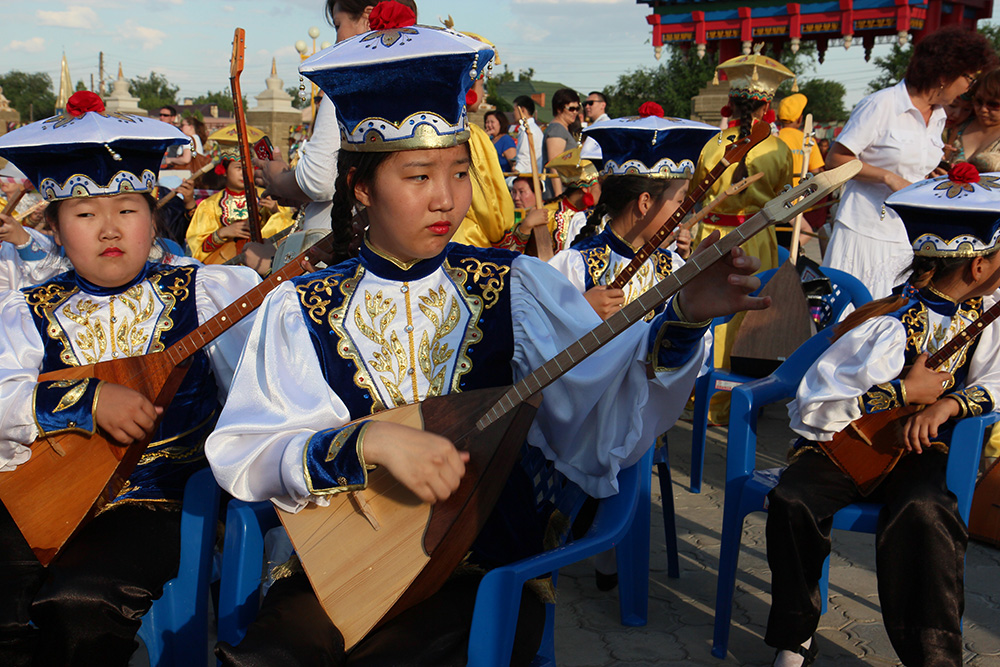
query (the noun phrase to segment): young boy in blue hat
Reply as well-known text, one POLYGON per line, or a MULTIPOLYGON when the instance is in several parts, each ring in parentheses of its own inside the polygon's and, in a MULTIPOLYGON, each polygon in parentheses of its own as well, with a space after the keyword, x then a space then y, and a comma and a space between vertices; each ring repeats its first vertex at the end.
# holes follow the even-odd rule
POLYGON ((891 296, 860 307, 839 326, 834 344, 808 369, 788 410, 792 429, 801 436, 777 486, 770 492, 766 532, 768 561, 772 572, 772 604, 765 641, 777 649, 774 665, 789 667, 811 664, 817 653, 815 633, 820 617, 819 576, 831 548, 830 535, 833 514, 846 505, 863 500, 884 503, 875 540, 879 599, 886 631, 899 658, 907 665, 962 665, 962 630, 964 562, 969 533, 945 480, 952 420, 996 410, 1000 390, 999 337, 995 324, 949 359, 940 372, 927 368, 924 361, 995 303, 1000 276, 1000 174, 981 174, 964 162, 945 176, 919 182, 891 195, 885 202, 902 217, 914 252, 908 278, 891 296), (926 405, 906 423, 903 458, 867 497, 815 443, 829 441, 861 416, 906 405, 926 405))

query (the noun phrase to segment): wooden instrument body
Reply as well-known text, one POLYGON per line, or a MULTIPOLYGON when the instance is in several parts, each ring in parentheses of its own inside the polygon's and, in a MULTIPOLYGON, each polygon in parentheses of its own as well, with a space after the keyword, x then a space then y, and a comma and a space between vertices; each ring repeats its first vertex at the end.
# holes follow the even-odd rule
POLYGON ((244 238, 239 240, 228 241, 214 251, 204 260, 203 264, 224 264, 229 262, 242 253, 247 242, 244 238))
POLYGON ((358 643, 372 628, 435 593, 464 558, 499 497, 533 420, 538 401, 527 401, 480 433, 475 427, 476 420, 509 389, 505 387, 446 395, 372 415, 364 420, 390 421, 449 437, 458 449, 471 452, 459 489, 447 500, 433 505, 425 504, 382 468, 369 472, 368 487, 361 492, 332 495, 328 507, 311 505, 297 513, 278 512, 317 595, 330 618, 343 635, 347 649, 358 643))
POLYGON ((811 316, 807 299, 803 291, 799 274, 792 262, 786 261, 774 274, 761 291, 759 297, 771 296, 771 306, 767 309, 747 312, 739 326, 730 356, 731 366, 734 372, 752 377, 763 377, 771 373, 801 345, 816 332, 815 324, 811 316))
MULTIPOLYGON (((40 438, 31 445, 31 458, 17 468, 16 473, 0 473, 0 497, 40 562, 46 566, 80 527, 116 496, 137 464, 149 441, 123 446, 100 435, 94 436, 81 432, 71 431, 40 438)), ((39 376, 39 382, 93 378, 128 387, 146 396, 156 405, 166 408, 178 389, 189 365, 172 365, 162 353, 125 358, 57 371, 39 376)))
POLYGON ((1000 459, 997 459, 977 483, 970 512, 969 523, 969 532, 971 537, 1000 548, 1000 459))
POLYGON ((912 405, 865 415, 834 436, 831 441, 816 443, 856 485, 863 495, 868 495, 893 468, 906 451, 903 445, 905 441, 904 430, 908 418, 920 410, 924 406, 912 405))

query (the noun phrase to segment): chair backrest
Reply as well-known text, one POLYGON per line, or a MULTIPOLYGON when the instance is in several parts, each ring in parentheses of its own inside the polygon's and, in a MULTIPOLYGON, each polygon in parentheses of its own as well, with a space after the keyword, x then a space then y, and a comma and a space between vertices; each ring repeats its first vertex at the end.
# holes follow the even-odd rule
POLYGON ((525 444, 522 448, 520 465, 526 472, 534 487, 536 508, 547 513, 554 509, 562 513, 572 523, 587 497, 581 488, 567 479, 563 474, 557 471, 553 463, 545 458, 544 454, 538 449, 525 444))
POLYGON ((845 272, 827 267, 821 267, 821 272, 830 279, 833 292, 830 299, 831 311, 830 322, 831 326, 839 321, 848 305, 853 305, 855 309, 873 300, 869 291, 859 279, 845 272))

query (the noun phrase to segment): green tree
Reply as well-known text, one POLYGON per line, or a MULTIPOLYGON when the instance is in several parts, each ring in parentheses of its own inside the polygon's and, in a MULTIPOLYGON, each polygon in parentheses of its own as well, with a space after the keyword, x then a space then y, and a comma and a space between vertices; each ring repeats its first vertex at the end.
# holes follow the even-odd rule
MULTIPOLYGON (((193 99, 193 104, 206 104, 218 106, 220 114, 225 114, 232 115, 234 112, 234 106, 231 91, 225 90, 221 90, 217 92, 210 91, 204 94, 198 96, 193 99)), ((242 101, 244 110, 247 110, 247 98, 243 94, 242 101)))
POLYGON ((888 55, 874 58, 874 64, 880 71, 879 75, 868 84, 867 93, 873 93, 879 90, 895 85, 904 77, 913 50, 909 43, 904 47, 900 47, 898 43, 894 42, 888 55))
POLYGON ((691 114, 691 100, 714 76, 717 55, 713 52, 707 52, 704 58, 698 58, 693 52, 686 54, 681 48, 669 47, 670 56, 668 62, 655 68, 643 68, 621 75, 616 83, 605 88, 603 92, 609 99, 608 113, 613 117, 635 115, 642 102, 655 101, 661 105, 667 115, 686 118, 691 114))
POLYGON ((30 120, 49 117, 55 114, 56 95, 53 90, 52 81, 48 74, 39 72, 29 73, 12 70, 0 77, 0 85, 3 89, 4 96, 8 98, 12 107, 18 111, 24 123, 30 120))
POLYGON ((496 78, 486 79, 486 102, 494 106, 499 110, 505 112, 513 111, 513 105, 499 94, 499 83, 496 78))
POLYGON ((292 97, 292 106, 297 109, 303 109, 309 106, 309 102, 308 99, 302 100, 299 94, 300 92, 297 86, 291 86, 285 89, 285 92, 292 97))
POLYGON ((75 91, 77 92, 87 90, 87 87, 83 80, 79 80, 76 84, 75 91))
POLYGON ((844 85, 836 81, 820 79, 812 79, 799 85, 800 92, 808 98, 807 113, 812 113, 815 123, 832 123, 842 121, 846 121, 849 115, 844 106, 844 98, 846 94, 846 89, 844 85))
POLYGON ((508 65, 504 64, 504 71, 494 75, 490 78, 495 81, 499 84, 513 82, 515 79, 515 73, 509 69, 508 65))
POLYGON ((176 97, 179 87, 170 84, 166 77, 153 71, 146 77, 137 77, 129 80, 129 91, 132 96, 139 98, 139 107, 151 112, 157 110, 163 106, 176 104, 176 97))

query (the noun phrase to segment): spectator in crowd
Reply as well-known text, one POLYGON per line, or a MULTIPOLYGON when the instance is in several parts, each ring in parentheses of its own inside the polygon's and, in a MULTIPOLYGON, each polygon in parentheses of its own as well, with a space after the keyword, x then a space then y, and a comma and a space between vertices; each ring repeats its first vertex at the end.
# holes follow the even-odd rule
POLYGON ((602 92, 594 91, 589 94, 587 99, 583 105, 586 121, 591 124, 605 120, 611 119, 606 112, 607 104, 607 98, 602 92))
POLYGON ((971 103, 974 115, 959 127, 954 144, 956 149, 955 162, 971 159, 981 154, 1000 153, 1000 69, 996 69, 979 77, 970 91, 971 103))
MULTIPOLYGON (((186 166, 191 162, 192 154, 189 146, 185 145, 177 145, 167 149, 164 159, 161 164, 161 168, 178 168, 186 166)), ((178 126, 178 113, 175 107, 169 105, 165 105, 160 109, 158 117, 162 121, 174 126, 178 126)))
POLYGON ((846 126, 831 148, 826 161, 827 168, 833 168, 855 158, 860 159, 865 168, 845 185, 823 265, 850 273, 863 282, 875 299, 886 297, 899 282, 912 259, 912 250, 899 216, 890 209, 882 208, 887 196, 936 172, 944 153, 945 107, 970 89, 980 72, 995 67, 997 58, 987 39, 981 35, 958 26, 949 26, 929 35, 916 45, 904 78, 897 84, 866 97, 855 107, 846 126))
POLYGON ((516 159, 517 147, 515 142, 508 132, 508 122, 505 114, 497 109, 486 113, 484 118, 485 130, 490 137, 496 150, 502 172, 510 172, 512 164, 516 159))
POLYGON ((829 139, 825 137, 818 140, 817 145, 818 150, 820 155, 825 162, 828 153, 830 148, 830 143, 829 139))
POLYGON ((543 133, 535 120, 536 108, 535 103, 529 96, 523 95, 518 97, 513 101, 515 113, 515 121, 523 115, 526 119, 527 130, 521 125, 517 135, 517 150, 515 166, 515 171, 519 173, 532 173, 532 159, 537 166, 542 157, 543 133), (534 155, 531 155, 531 149, 527 136, 527 131, 531 132, 534 148, 534 155))
POLYGON ((180 128, 183 133, 190 137, 194 146, 194 155, 206 155, 207 153, 205 146, 208 136, 207 129, 203 121, 193 116, 185 116, 181 121, 180 128))
MULTIPOLYGON (((561 154, 565 151, 576 147, 579 143, 570 130, 570 126, 576 122, 581 106, 578 94, 571 89, 565 88, 556 91, 553 95, 552 100, 553 120, 547 126, 543 135, 543 143, 541 159, 544 164, 554 157, 561 154)), ((551 188, 550 195, 555 196, 561 195, 563 188, 561 181, 557 177, 548 179, 551 188)))

